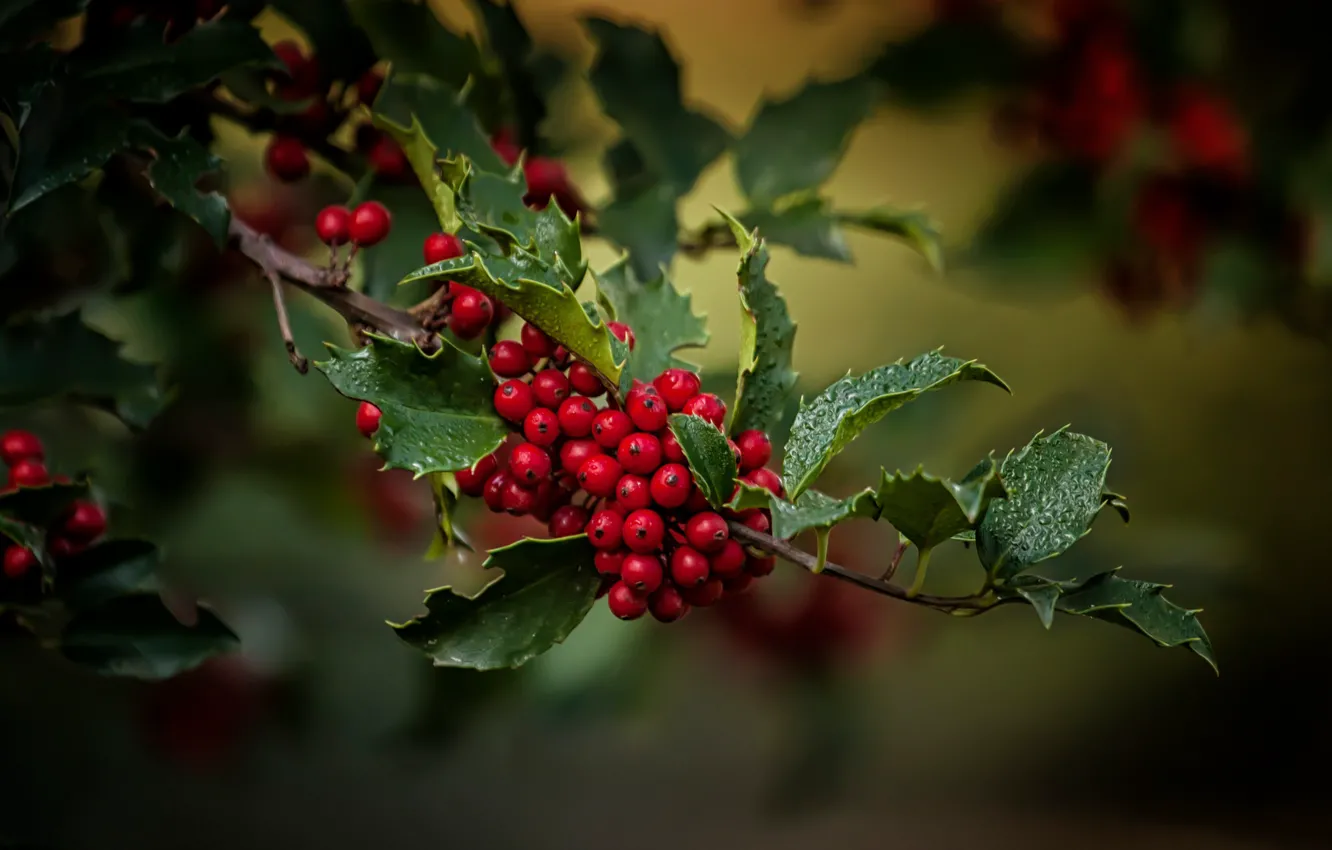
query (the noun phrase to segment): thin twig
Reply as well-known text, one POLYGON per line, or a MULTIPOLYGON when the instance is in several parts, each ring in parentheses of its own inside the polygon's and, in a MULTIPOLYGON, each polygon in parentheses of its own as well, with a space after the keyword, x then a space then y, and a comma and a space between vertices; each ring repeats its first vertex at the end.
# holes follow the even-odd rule
POLYGON ((270 267, 266 267, 261 269, 269 281, 272 291, 274 305, 280 332, 287 350, 289 359, 299 373, 304 374, 308 372, 308 360, 300 354, 296 346, 285 301, 283 286, 281 279, 275 270, 270 267))
MULTIPOLYGON (((880 579, 828 562, 823 567, 822 573, 858 586, 896 599, 950 613, 959 611, 977 615, 1012 600, 979 595, 959 597, 944 597, 926 594, 909 596, 907 590, 880 579)), ((817 558, 787 542, 753 530, 741 523, 733 521, 729 525, 732 536, 750 546, 770 553, 790 562, 811 570, 817 565, 817 558)))
POLYGON ((885 582, 891 581, 901 563, 905 553, 910 545, 908 540, 901 539, 887 567, 881 576, 881 580, 885 582))

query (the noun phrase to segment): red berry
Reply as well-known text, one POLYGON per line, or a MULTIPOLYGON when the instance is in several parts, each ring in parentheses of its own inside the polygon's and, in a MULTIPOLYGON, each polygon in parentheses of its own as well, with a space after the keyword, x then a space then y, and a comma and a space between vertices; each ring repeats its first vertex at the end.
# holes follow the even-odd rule
POLYGON ((742 523, 752 530, 764 534, 768 533, 771 527, 771 522, 768 513, 762 510, 754 509, 752 510, 743 512, 741 519, 742 523))
POLYGON ((523 428, 524 435, 529 442, 544 447, 548 447, 554 444, 562 434, 558 419, 555 413, 547 408, 538 407, 530 411, 524 421, 523 428))
POLYGON ((572 505, 566 505, 556 509, 550 519, 548 525, 548 530, 552 538, 558 538, 574 536, 583 533, 584 529, 588 522, 588 514, 584 508, 572 505))
POLYGON ((551 356, 552 362, 561 369, 565 369, 569 368, 572 362, 572 356, 564 345, 557 345, 551 356))
POLYGON ((540 481, 550 477, 552 470, 552 462, 548 453, 541 447, 530 442, 523 442, 514 448, 509 458, 509 472, 522 486, 533 487, 540 481))
POLYGON ((736 576, 723 578, 723 584, 726 597, 735 596, 743 594, 749 590, 754 580, 753 576, 745 573, 736 576))
POLYGON ((603 410, 594 417, 592 428, 592 434, 597 443, 604 448, 611 449, 617 449, 621 442, 633 432, 633 423, 628 414, 618 410, 603 410))
POLYGON ((307 176, 310 170, 310 162, 304 144, 297 138, 286 136, 275 136, 266 150, 266 166, 270 174, 277 179, 284 182, 294 182, 307 176))
POLYGON ((684 463, 686 459, 684 452, 673 432, 668 429, 661 433, 661 440, 664 458, 670 462, 684 463))
POLYGON ((662 464, 662 450, 660 442, 656 436, 646 433, 634 433, 622 440, 616 452, 616 457, 627 472, 639 475, 652 475, 662 464))
POLYGON ((655 555, 638 553, 626 556, 621 565, 620 575, 623 582, 636 592, 642 594, 650 594, 661 586, 664 576, 660 558, 655 555))
POLYGON ((729 530, 725 518, 714 512, 706 511, 694 515, 687 521, 685 533, 689 544, 703 553, 711 553, 719 551, 729 538, 729 530))
POLYGON ((483 498, 486 505, 492 512, 499 513, 505 511, 504 500, 504 495, 510 483, 510 477, 506 471, 501 470, 494 473, 486 483, 483 492, 483 498))
POLYGON ((287 40, 274 45, 273 50, 286 67, 288 79, 277 86, 277 94, 284 99, 292 101, 301 100, 314 95, 320 86, 320 70, 318 62, 311 57, 307 57, 297 43, 287 40))
POLYGON ((372 437, 379 427, 383 412, 375 405, 367 401, 362 401, 358 407, 356 414, 356 427, 364 437, 368 438, 372 437))
POLYGON ((615 494, 616 503, 624 510, 633 511, 649 508, 651 503, 650 483, 647 479, 637 475, 623 475, 617 484, 615 494))
POLYGON ((377 201, 369 201, 358 205, 352 213, 350 228, 350 235, 353 242, 362 247, 370 247, 379 243, 388 235, 392 225, 392 216, 383 204, 377 201))
POLYGON ((686 546, 681 546, 676 549, 671 558, 671 576, 674 583, 682 589, 692 588, 703 584, 709 579, 711 572, 709 559, 697 550, 686 546))
POLYGON ((641 431, 654 432, 662 430, 666 426, 669 415, 669 411, 664 401, 654 393, 643 393, 628 400, 626 407, 628 413, 634 425, 641 431))
POLYGON ((316 217, 315 228, 319 239, 324 243, 331 246, 342 245, 350 240, 350 234, 351 212, 344 206, 332 205, 324 208, 316 217))
POLYGON ((766 434, 758 430, 748 430, 743 432, 736 437, 736 442, 740 450, 740 465, 742 470, 749 471, 765 467, 771 458, 772 452, 772 443, 766 434))
POLYGON ((694 488, 689 492, 689 497, 684 507, 685 511, 689 514, 694 514, 706 511, 710 509, 710 504, 702 490, 694 488))
POLYGON ((711 578, 699 586, 682 590, 682 595, 689 604, 699 607, 708 607, 719 601, 724 594, 725 588, 720 578, 711 578))
POLYGON ((513 166, 521 156, 522 150, 513 127, 501 127, 490 138, 491 147, 505 164, 513 166))
POLYGON ((31 459, 26 459, 18 462, 11 467, 8 478, 8 488, 25 487, 41 487, 52 483, 45 465, 39 461, 31 459))
POLYGON ((622 342, 626 343, 631 351, 636 347, 636 340, 633 330, 627 325, 617 321, 607 323, 608 330, 618 339, 622 342))
POLYGON ((582 489, 596 497, 608 497, 613 495, 615 487, 623 473, 620 465, 615 459, 605 455, 596 455, 583 463, 578 472, 577 479, 582 489))
POLYGON ((524 323, 521 330, 521 343, 531 358, 538 359, 551 356, 555 349, 555 345, 545 333, 535 326, 528 323, 524 323))
POLYGON ((44 459, 44 448, 39 438, 31 432, 16 429, 7 432, 0 436, 0 458, 6 465, 11 466, 23 460, 33 460, 40 461, 44 459))
POLYGON ((560 449, 561 468, 570 475, 576 476, 585 461, 601 453, 601 449, 594 441, 586 439, 573 439, 565 442, 560 449))
POLYGON ((493 398, 494 407, 501 417, 513 423, 522 423, 527 415, 535 407, 535 400, 531 387, 525 382, 515 379, 507 380, 497 388, 493 398))
POLYGON ((51 537, 47 543, 47 549, 50 555, 57 559, 65 559, 82 552, 87 548, 86 544, 63 537, 51 537))
POLYGON ((569 179, 564 165, 557 160, 533 155, 524 162, 523 168, 528 190, 524 199, 525 204, 543 209, 554 195, 559 203, 559 197, 569 193, 569 179))
POLYGON ((671 411, 680 411, 689 400, 700 392, 701 382, 698 376, 692 372, 681 368, 669 368, 652 381, 654 386, 671 411))
POLYGON ((569 397, 570 391, 569 381, 565 375, 556 368, 548 368, 540 372, 533 378, 532 385, 533 391, 538 404, 553 410, 558 409, 563 401, 569 397))
POLYGON ((724 578, 742 574, 745 569, 747 555, 743 547, 736 540, 732 539, 726 541, 720 549, 712 555, 710 560, 711 572, 715 575, 724 578))
POLYGON ((457 471, 454 475, 460 491, 465 495, 476 497, 481 496, 490 477, 498 468, 498 461, 494 453, 484 457, 471 468, 457 471))
POLYGON ((533 512, 538 505, 539 498, 536 490, 525 486, 520 480, 510 477, 505 485, 501 497, 504 511, 513 516, 524 516, 533 512))
POLYGON ((763 577, 772 573, 775 568, 776 560, 774 556, 761 556, 748 555, 746 563, 746 573, 753 577, 763 577))
POLYGON ((378 176, 392 180, 403 179, 410 171, 410 165, 405 152, 402 148, 394 139, 387 135, 382 135, 375 143, 368 152, 367 157, 370 167, 378 176))
POLYGON ((659 468, 652 477, 650 484, 650 493, 653 501, 664 509, 674 509, 685 505, 691 495, 692 481, 688 468, 678 463, 669 463, 659 468))
POLYGON ((516 378, 524 375, 531 369, 531 364, 524 348, 517 342, 510 340, 505 340, 496 343, 489 352, 489 363, 492 370, 497 376, 505 378, 516 378))
POLYGON ((634 552, 641 553, 653 552, 660 549, 665 535, 665 525, 659 513, 649 509, 640 509, 632 512, 625 518, 623 526, 623 537, 625 545, 634 552))
POLYGON ((649 596, 648 602, 649 610, 654 618, 663 623, 672 623, 682 618, 689 612, 690 607, 679 591, 669 585, 665 585, 649 596))
POLYGON ((715 394, 704 393, 695 396, 687 401, 681 410, 684 414, 699 416, 714 424, 718 428, 722 427, 726 413, 726 406, 715 394))
POLYGON ((622 540, 623 528, 623 519, 619 514, 611 510, 600 510, 586 523, 585 530, 592 545, 596 548, 604 550, 615 550, 620 548, 622 540))
POLYGON ((3 568, 4 575, 11 579, 19 579, 38 564, 35 554, 29 549, 16 545, 11 545, 5 550, 3 568))
POLYGON ((462 242, 456 235, 445 233, 433 233, 424 240, 423 251, 425 263, 430 265, 463 256, 465 252, 465 248, 462 242))
POLYGON ((760 467, 749 472, 743 476, 742 480, 757 487, 765 489, 777 497, 783 497, 784 487, 780 477, 770 469, 760 467))
POLYGON ((566 436, 581 438, 589 436, 592 431, 592 424, 598 412, 596 408, 589 399, 584 396, 571 396, 561 403, 558 413, 558 419, 561 430, 566 436))
POLYGON ((647 610, 647 600, 639 595, 622 581, 618 581, 611 588, 607 595, 608 606, 614 615, 623 620, 633 620, 642 617, 647 610))
POLYGON ((95 503, 84 500, 79 500, 74 502, 63 526, 63 533, 74 540, 84 542, 91 542, 104 534, 107 527, 107 518, 105 512, 95 503))
POLYGON ((384 76, 378 71, 372 69, 367 71, 357 80, 356 87, 359 101, 363 104, 371 104, 376 98, 384 82, 384 76))
POLYGON ((569 367, 569 380, 575 391, 590 397, 597 397, 605 393, 606 389, 594 370, 589 366, 581 362, 576 362, 569 367))
POLYGON ((622 550, 598 550, 594 557, 594 564, 598 572, 604 576, 614 575, 618 576, 621 569, 622 563, 626 556, 626 552, 622 550))
POLYGON ((480 335, 491 323, 494 317, 494 305, 491 299, 475 289, 456 284, 450 284, 455 292, 448 321, 450 329, 461 339, 473 339, 480 335))

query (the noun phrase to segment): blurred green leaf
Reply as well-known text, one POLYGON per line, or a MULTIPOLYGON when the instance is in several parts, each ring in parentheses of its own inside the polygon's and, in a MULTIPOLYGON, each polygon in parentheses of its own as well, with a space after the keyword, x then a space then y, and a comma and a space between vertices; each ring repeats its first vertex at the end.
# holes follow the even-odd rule
POLYGON ((485 563, 488 570, 502 569, 503 575, 495 579, 474 597, 459 596, 449 586, 430 591, 426 598, 427 613, 394 627, 401 639, 432 657, 437 666, 490 670, 520 666, 562 642, 586 616, 593 604, 601 579, 593 564, 594 550, 583 535, 555 540, 525 539, 502 549, 493 550, 485 563))
POLYGON ((391 184, 376 180, 371 186, 365 199, 379 201, 392 211, 393 225, 384 241, 371 250, 359 252, 364 294, 381 301, 414 302, 423 299, 430 287, 422 286, 419 292, 399 294, 399 282, 423 264, 423 245, 426 238, 440 229, 438 214, 429 197, 419 186, 391 184))
POLYGON ((679 443, 696 483, 713 507, 723 507, 731 498, 738 470, 736 459, 729 446, 728 440, 719 428, 701 417, 676 413, 669 417, 669 427, 679 443))
POLYGON ((671 367, 694 368, 675 357, 675 352, 683 348, 700 348, 707 344, 709 336, 704 320, 693 312, 691 295, 679 293, 668 277, 659 270, 650 278, 644 280, 637 277, 626 257, 595 276, 599 293, 611 306, 617 318, 635 330, 635 348, 629 354, 629 364, 632 374, 648 382, 671 367))
POLYGON ((632 264, 635 274, 642 279, 651 279, 658 276, 664 267, 669 267, 677 250, 679 225, 676 206, 677 198, 672 188, 664 184, 657 184, 634 194, 619 195, 597 213, 597 223, 600 234, 629 252, 627 261, 632 264))
POLYGON ((682 102, 679 66, 659 34, 597 18, 584 19, 599 48, 589 76, 608 116, 617 122, 638 151, 648 169, 679 196, 688 193, 704 169, 724 151, 731 141, 729 133, 714 119, 701 112, 688 109, 682 102))
POLYGON ((1060 282, 1074 279, 1078 269, 1093 261, 1099 263, 1101 254, 1101 227, 1097 217, 1098 201, 1095 174, 1084 165, 1062 161, 1042 164, 1008 188, 995 203, 995 208, 962 256, 964 262, 993 266, 1010 273, 1057 277, 1060 282))
POLYGON ((192 627, 178 621, 155 594, 132 594, 118 597, 101 606, 77 614, 65 629, 61 638, 61 650, 68 659, 103 675, 132 677, 143 679, 164 679, 193 668, 214 656, 234 651, 239 647, 239 639, 212 611, 202 607, 197 608, 198 622, 192 627))
POLYGON ((1004 496, 1006 491, 999 475, 998 466, 992 457, 982 461, 959 482, 933 477, 919 468, 909 475, 898 472, 891 475, 885 470, 876 497, 880 510, 880 518, 891 523, 898 532, 922 550, 930 549, 976 527, 992 500, 1004 496))
POLYGON ((54 189, 80 180, 101 167, 113 156, 129 147, 131 123, 124 113, 110 108, 92 108, 82 112, 75 127, 64 127, 64 132, 58 132, 42 158, 35 161, 36 167, 28 166, 28 161, 20 160, 14 183, 10 212, 15 213, 54 189))
POLYGON ((431 545, 425 558, 432 559, 439 557, 448 549, 459 545, 472 552, 473 548, 461 534, 455 522, 454 514, 457 508, 458 497, 456 481, 450 473, 433 473, 428 476, 431 488, 435 514, 435 530, 431 545))
POLYGON ((790 194, 815 190, 831 176, 844 154, 851 135, 870 113, 877 89, 873 80, 866 76, 856 76, 830 83, 811 82, 786 100, 762 102, 745 135, 736 142, 734 154, 736 177, 747 198, 757 207, 764 208, 790 194))
POLYGON ((730 428, 732 434, 754 429, 771 434, 783 420, 797 380, 797 374, 792 368, 792 352, 796 327, 777 288, 765 275, 769 256, 764 242, 745 230, 737 220, 722 212, 736 239, 741 256, 737 271, 741 317, 741 328, 737 387, 730 428))
POLYGON ((899 361, 856 377, 847 376, 832 384, 809 404, 801 403, 787 443, 782 467, 788 498, 795 498, 815 481, 826 465, 868 426, 923 394, 962 381, 983 381, 1007 390, 1007 385, 988 368, 979 363, 945 356, 934 350, 907 363, 899 361))
POLYGON ((1047 629, 1051 627, 1055 612, 1084 616, 1110 622, 1147 636, 1163 647, 1186 646, 1206 661, 1216 672, 1217 664, 1209 638, 1196 616, 1199 611, 1182 608, 1164 598, 1162 591, 1170 586, 1137 580, 1119 578, 1116 571, 1101 573, 1084 580, 1056 581, 1032 575, 1019 576, 998 591, 1007 598, 1020 597, 1031 604, 1047 629))
POLYGON ((162 135, 147 125, 135 125, 135 145, 151 152, 154 158, 145 173, 154 189, 174 207, 202 226, 219 248, 226 246, 230 215, 226 200, 216 192, 201 192, 196 185, 204 176, 221 171, 223 162, 188 135, 186 129, 173 138, 162 135))
POLYGON ((80 14, 87 5, 88 0, 3 0, 0 4, 0 46, 8 47, 24 44, 31 38, 45 34, 62 20, 80 14))
POLYGON ((346 3, 324 0, 268 0, 269 5, 305 33, 323 74, 332 79, 355 82, 361 74, 375 63, 376 56, 364 31, 353 20, 346 3))
POLYGON ((346 0, 354 22, 366 33, 379 58, 390 61, 396 74, 423 74, 432 76, 456 90, 461 90, 470 77, 483 75, 484 69, 480 49, 470 36, 456 34, 443 26, 428 4, 407 0, 346 0))
POLYGON ((1007 27, 983 20, 941 20, 908 39, 887 45, 870 68, 870 74, 884 84, 889 98, 911 108, 928 109, 936 108, 981 88, 1000 88, 1020 81, 1025 66, 1027 49, 1014 33, 1007 27))
POLYGON ((486 361, 463 352, 444 339, 438 352, 428 356, 412 344, 372 335, 365 347, 351 351, 329 344, 330 359, 315 364, 342 395, 375 404, 383 414, 374 438, 375 450, 385 459, 385 468, 407 469, 419 476, 434 472, 449 472, 469 468, 497 448, 510 431, 493 407, 494 382, 486 361))
POLYGON ((840 223, 841 216, 830 211, 826 200, 811 195, 779 208, 750 210, 739 218, 748 229, 757 230, 763 241, 788 246, 801 255, 850 263, 853 258, 840 223))
POLYGON ((498 59, 503 75, 510 113, 519 142, 524 149, 531 151, 538 149, 538 130, 547 113, 542 93, 542 84, 537 75, 537 64, 531 37, 511 3, 502 4, 491 0, 473 0, 484 23, 488 46, 498 59))
POLYGON ((417 115, 413 112, 410 116, 410 127, 404 127, 377 113, 372 119, 375 126, 387 132, 402 149, 430 202, 442 231, 448 233, 456 233, 462 225, 462 220, 458 212, 455 190, 442 179, 439 172, 439 151, 437 146, 425 133, 417 115))
POLYGON ((413 115, 420 123, 421 131, 436 149, 440 158, 449 158, 460 153, 466 156, 481 170, 491 172, 504 172, 509 169, 493 150, 476 117, 457 90, 424 75, 410 75, 396 70, 385 83, 374 105, 374 112, 406 131, 413 126, 413 115))
POLYGON ((159 549, 150 541, 134 539, 115 539, 102 542, 61 561, 56 586, 59 595, 71 608, 80 609, 100 605, 116 597, 132 593, 155 592, 159 589, 156 572, 160 559, 159 549))
POLYGON ((900 237, 925 258, 935 271, 943 270, 942 242, 936 223, 922 212, 902 210, 886 206, 878 206, 867 210, 850 212, 842 211, 835 213, 836 220, 842 224, 900 237))

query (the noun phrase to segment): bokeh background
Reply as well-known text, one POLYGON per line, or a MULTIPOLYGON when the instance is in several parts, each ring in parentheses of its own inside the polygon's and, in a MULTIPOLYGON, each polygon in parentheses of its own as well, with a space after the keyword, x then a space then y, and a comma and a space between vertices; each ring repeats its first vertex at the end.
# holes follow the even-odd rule
MULTIPOLYGON (((382 625, 416 613, 424 590, 476 571, 466 557, 421 560, 432 533, 425 484, 382 474, 351 424, 354 404, 287 365, 265 287, 254 277, 200 287, 206 309, 142 297, 89 313, 110 332, 132 336, 141 353, 193 364, 167 427, 138 455, 113 421, 56 407, 5 417, 46 437, 56 471, 91 469, 122 510, 116 522, 162 538, 177 586, 211 601, 244 638, 244 654, 159 685, 99 679, 19 642, 0 642, 1 832, 21 843, 68 848, 367 846, 520 847, 1324 847, 1332 701, 1321 683, 1332 656, 1324 625, 1331 583, 1326 538, 1326 482, 1332 479, 1332 350, 1274 319, 1199 308, 1131 321, 1094 286, 1011 286, 974 271, 938 276, 898 243, 853 234, 854 267, 800 258, 778 247, 771 266, 800 325, 795 360, 809 394, 844 374, 938 347, 987 362, 1016 389, 1012 397, 965 387, 891 416, 839 459, 831 474, 845 492, 876 479, 879 465, 960 474, 982 453, 1024 444, 1036 430, 1070 424, 1115 446, 1110 485, 1131 497, 1132 524, 1103 523, 1065 558, 1078 573, 1113 567, 1175 585, 1176 600, 1203 609, 1222 669, 1219 679, 1190 652, 1164 650, 1100 623, 1061 620, 1047 633, 1026 609, 955 621, 785 570, 743 612, 697 611, 679 627, 615 623, 601 605, 568 643, 513 674, 434 670, 382 625)), ((930 4, 881 0, 618 0, 514 0, 539 42, 586 64, 591 49, 576 19, 591 10, 660 27, 685 64, 685 93, 741 126, 761 96, 794 91, 806 77, 850 73, 885 41, 923 25, 930 4)), ((857 134, 828 191, 842 206, 921 205, 939 221, 949 243, 964 244, 1027 162, 991 133, 991 106, 981 100, 927 116, 882 108, 857 134)), ((731 382, 737 338, 731 252, 678 261, 674 277, 710 317, 713 345, 698 360, 718 386, 731 382)), ((584 90, 571 86, 551 127, 586 195, 605 195, 597 157, 614 134, 584 90)), ((218 129, 238 168, 231 199, 251 214, 319 206, 262 177, 261 143, 218 129)), ((887 558, 891 531, 870 526, 834 535, 834 559, 872 571, 887 558)), ((686 224, 740 203, 725 159, 707 173, 682 210, 686 224)), ((297 338, 308 352, 346 334, 316 303, 296 300, 297 338)), ((960 549, 935 556, 940 587, 975 581, 974 556, 960 549)), ((472 514, 480 539, 498 542, 515 531, 472 514)), ((471 25, 464 3, 432 3, 454 25, 471 25)), ((614 258, 598 245, 594 268, 614 258)))

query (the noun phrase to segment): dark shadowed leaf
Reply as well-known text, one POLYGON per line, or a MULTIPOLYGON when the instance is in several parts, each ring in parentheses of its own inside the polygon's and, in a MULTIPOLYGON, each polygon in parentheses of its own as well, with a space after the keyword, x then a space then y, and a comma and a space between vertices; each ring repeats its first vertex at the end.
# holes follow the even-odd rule
POLYGON ((200 179, 221 169, 223 162, 183 131, 175 138, 163 136, 147 125, 136 125, 134 135, 135 145, 150 152, 154 158, 145 172, 154 189, 175 208, 197 222, 212 238, 219 247, 225 245, 230 221, 230 211, 224 198, 216 192, 202 192, 196 187, 200 179))
POLYGON ((131 539, 113 539, 98 544, 60 562, 56 585, 57 594, 72 608, 79 609, 96 606, 116 597, 133 593, 155 592, 160 589, 156 573, 161 556, 155 545, 145 540, 131 539))
POLYGON ((679 225, 676 206, 677 198, 670 186, 656 185, 631 195, 618 197, 598 212, 597 223, 601 234, 629 252, 627 260, 633 267, 635 274, 642 279, 649 279, 659 276, 663 267, 669 268, 677 249, 679 225))
POLYGON ((996 25, 988 20, 939 21, 907 40, 887 45, 869 72, 884 85, 888 97, 907 106, 917 108, 939 108, 961 96, 982 88, 1001 87, 1019 79, 1025 59, 1024 46, 1008 27, 996 25))
POLYGON ((305 33, 322 72, 331 79, 355 82, 363 72, 375 63, 376 56, 365 33, 353 20, 346 3, 323 0, 269 0, 269 5, 276 10, 305 33))
POLYGON ((100 674, 148 679, 164 679, 193 668, 213 656, 234 651, 239 647, 239 639, 212 611, 199 606, 197 623, 191 627, 181 624, 154 594, 133 594, 118 597, 75 616, 61 636, 61 649, 67 658, 100 674))
POLYGON ((932 548, 976 527, 992 500, 1006 495, 997 464, 992 458, 986 458, 960 481, 956 482, 935 477, 919 469, 908 475, 899 471, 891 475, 885 470, 876 497, 880 507, 880 518, 892 524, 897 531, 922 550, 932 548))
POLYGON ((483 67, 480 51, 471 37, 454 33, 441 24, 429 5, 408 0, 346 0, 353 19, 365 32, 379 57, 391 62, 395 73, 430 75, 458 91, 467 82, 469 77, 482 75, 483 67))
POLYGON ((878 206, 866 210, 850 212, 840 211, 834 214, 839 223, 850 226, 899 237, 924 257, 933 269, 940 272, 943 267, 943 252, 940 234, 934 221, 922 212, 885 206, 878 206))
POLYGON ((779 208, 751 210, 739 216, 745 227, 757 231, 764 241, 789 247, 801 255, 850 263, 853 258, 838 216, 829 209, 826 200, 811 195, 779 208))

